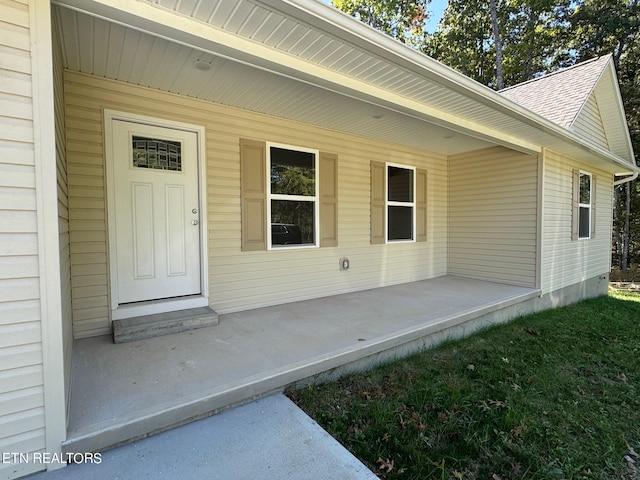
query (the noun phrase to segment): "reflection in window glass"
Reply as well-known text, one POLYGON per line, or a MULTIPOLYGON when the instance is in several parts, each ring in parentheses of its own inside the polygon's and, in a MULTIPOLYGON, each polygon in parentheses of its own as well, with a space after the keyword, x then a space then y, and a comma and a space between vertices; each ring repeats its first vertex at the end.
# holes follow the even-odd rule
POLYGON ((313 153, 290 150, 275 147, 271 147, 271 167, 270 171, 271 177, 271 194, 278 194, 310 196, 315 196, 315 156, 313 153))
POLYGON ((269 172, 270 176, 269 191, 271 238, 271 247, 302 245, 313 246, 317 241, 317 173, 316 154, 311 151, 305 151, 269 146, 269 172))
POLYGON ((388 168, 388 201, 407 202, 413 202, 413 170, 390 166, 388 168))
POLYGON ((414 191, 414 169, 406 168, 388 165, 387 168, 387 241, 409 241, 414 240, 414 234, 413 230, 414 222, 415 198, 414 191))
POLYGON ((586 238, 590 237, 590 208, 580 207, 579 212, 579 238, 586 238))
POLYGON ((172 141, 136 136, 132 136, 132 161, 134 167, 174 171, 182 171, 181 141, 172 141))
POLYGON ((580 204, 590 204, 591 188, 590 189, 591 178, 589 174, 580 173, 580 204))
POLYGON ((314 202, 281 200, 271 200, 271 215, 272 245, 277 245, 314 244, 315 235, 314 232, 315 206, 314 202))
POLYGON ((413 240, 413 207, 392 206, 388 206, 388 240, 413 240))
POLYGON ((578 238, 590 238, 591 234, 591 175, 584 173, 580 173, 579 211, 579 227, 578 238))

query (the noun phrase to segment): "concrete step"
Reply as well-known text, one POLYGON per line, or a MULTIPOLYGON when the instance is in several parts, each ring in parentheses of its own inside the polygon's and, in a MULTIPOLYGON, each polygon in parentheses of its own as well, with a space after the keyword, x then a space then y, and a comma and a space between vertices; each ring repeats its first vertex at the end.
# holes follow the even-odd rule
POLYGON ((172 312, 140 316, 132 318, 113 321, 113 335, 114 343, 121 343, 139 340, 201 328, 218 324, 218 314, 209 307, 200 307, 172 312))

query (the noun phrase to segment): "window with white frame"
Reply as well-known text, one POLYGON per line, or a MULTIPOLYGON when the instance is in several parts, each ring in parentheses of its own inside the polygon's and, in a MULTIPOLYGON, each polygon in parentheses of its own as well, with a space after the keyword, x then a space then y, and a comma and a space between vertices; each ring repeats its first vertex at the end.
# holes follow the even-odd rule
POLYGON ((588 239, 591 235, 591 214, 592 202, 591 198, 592 194, 592 178, 590 174, 582 172, 580 172, 579 177, 579 227, 578 238, 583 239, 588 239))
POLYGON ((315 247, 319 245, 318 236, 319 215, 318 194, 318 151, 304 148, 275 144, 267 144, 268 195, 267 208, 268 222, 270 230, 269 241, 269 248, 300 247, 315 247))
POLYGON ((387 164, 387 190, 386 194, 387 222, 387 242, 408 241, 415 241, 415 168, 391 164, 387 164))

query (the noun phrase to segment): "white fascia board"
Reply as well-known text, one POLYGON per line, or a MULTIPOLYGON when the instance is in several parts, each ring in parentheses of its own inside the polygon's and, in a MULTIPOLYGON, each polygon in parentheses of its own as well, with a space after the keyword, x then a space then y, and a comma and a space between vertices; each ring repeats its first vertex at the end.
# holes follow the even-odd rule
POLYGON ((595 95, 599 107, 606 106, 607 111, 612 112, 612 115, 607 115, 607 119, 603 118, 601 109, 601 119, 603 123, 603 127, 608 138, 612 127, 611 120, 615 125, 613 127, 623 129, 625 133, 625 144, 626 156, 625 160, 634 163, 634 154, 626 119, 624 107, 615 69, 613 58, 609 56, 610 58, 600 74, 599 78, 595 81, 591 90, 587 96, 585 101, 576 114, 574 119, 569 127, 571 129, 586 107, 590 98, 595 95), (602 100, 603 92, 605 97, 604 102, 598 100, 602 100))
MULTIPOLYGON (((594 89, 594 93, 598 99, 600 92, 607 92, 607 107, 614 112, 612 120, 615 124, 615 128, 620 128, 625 130, 625 143, 624 148, 628 156, 627 160, 631 162, 635 162, 635 157, 628 128, 625 110, 614 64, 612 59, 596 85, 594 89)), ((603 124, 607 135, 612 125, 603 124)))

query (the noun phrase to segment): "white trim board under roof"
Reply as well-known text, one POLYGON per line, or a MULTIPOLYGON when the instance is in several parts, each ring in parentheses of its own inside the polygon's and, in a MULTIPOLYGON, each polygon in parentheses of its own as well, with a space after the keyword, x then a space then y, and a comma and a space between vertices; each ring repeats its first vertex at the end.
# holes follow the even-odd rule
MULTIPOLYGON (((637 171, 630 162, 530 111, 424 55, 364 25, 340 11, 314 0, 240 0, 234 3, 223 0, 200 1, 194 0, 163 0, 161 5, 141 1, 107 0, 58 0, 58 4, 164 39, 183 46, 275 75, 316 90, 321 90, 374 110, 379 109, 394 119, 420 125, 424 128, 437 126, 439 135, 447 130, 466 138, 480 140, 479 146, 498 144, 529 153, 540 152, 545 146, 563 154, 590 161, 608 171, 621 174, 637 171)), ((67 61, 78 53, 66 51, 67 61)), ((93 48, 100 48, 100 42, 93 41, 93 48)), ((370 136, 376 135, 373 127, 370 136)))

